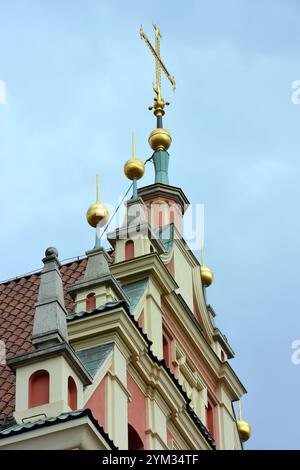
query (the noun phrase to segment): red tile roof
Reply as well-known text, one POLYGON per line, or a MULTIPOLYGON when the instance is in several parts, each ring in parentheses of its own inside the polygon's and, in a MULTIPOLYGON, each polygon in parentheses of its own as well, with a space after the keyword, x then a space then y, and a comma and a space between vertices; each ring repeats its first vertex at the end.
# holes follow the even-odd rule
MULTIPOLYGON (((0 284, 0 341, 3 341, 5 345, 7 358, 30 351, 34 349, 30 339, 31 338, 34 314, 34 306, 37 300, 40 277, 40 272, 7 281, 0 284)), ((15 402, 15 376, 7 365, 1 365, 1 356, 0 359, 0 427, 3 423, 5 416, 11 416, 14 410, 15 402)), ((86 265, 86 258, 65 264, 61 267, 61 271, 65 293, 65 302, 67 311, 71 313, 74 309, 74 304, 70 296, 66 290, 66 286, 75 283, 84 273, 86 265)))

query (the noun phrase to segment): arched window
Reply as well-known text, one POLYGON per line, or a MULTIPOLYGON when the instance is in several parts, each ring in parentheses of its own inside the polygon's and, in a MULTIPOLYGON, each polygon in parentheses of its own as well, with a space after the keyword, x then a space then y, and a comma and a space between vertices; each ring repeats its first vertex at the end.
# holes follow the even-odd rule
POLYGON ((144 446, 142 441, 140 437, 134 428, 130 425, 128 425, 128 450, 144 450, 144 446))
POLYGON ((125 258, 126 260, 130 260, 134 258, 134 242, 131 240, 127 240, 125 244, 125 258))
POLYGON ((150 245, 150 253, 153 253, 154 251, 154 249, 152 245, 150 245))
POLYGON ((38 370, 30 376, 29 380, 28 401, 28 407, 31 408, 45 404, 49 403, 49 375, 48 371, 44 370, 38 370))
POLYGON ((208 400, 208 405, 206 409, 206 426, 208 430, 213 437, 215 437, 214 418, 214 408, 213 404, 209 401, 208 400))
POLYGON ((159 209, 158 220, 158 226, 159 228, 163 226, 163 213, 161 209, 159 209))
POLYGON ((86 298, 86 310, 92 310, 96 308, 96 300, 95 293, 89 293, 86 298))
POLYGON ((172 207, 170 210, 170 224, 175 224, 175 214, 176 216, 175 211, 172 207))
POLYGON ((70 408, 74 411, 75 410, 77 410, 77 389, 76 384, 74 380, 71 376, 69 376, 68 381, 68 404, 70 408))
POLYGON ((169 368, 170 366, 170 357, 169 342, 166 337, 167 336, 163 335, 163 356, 166 363, 169 368))
POLYGON ((225 360, 225 355, 222 349, 221 352, 221 359, 223 363, 225 360))

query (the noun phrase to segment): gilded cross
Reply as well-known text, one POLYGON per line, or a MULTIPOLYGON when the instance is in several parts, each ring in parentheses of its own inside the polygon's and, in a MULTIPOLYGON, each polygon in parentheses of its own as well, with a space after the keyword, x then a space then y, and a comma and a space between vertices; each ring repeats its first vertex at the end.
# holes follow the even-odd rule
POLYGON ((142 26, 140 28, 140 36, 145 42, 149 48, 155 59, 156 84, 153 84, 153 90, 154 90, 156 94, 156 98, 154 98, 154 105, 148 108, 151 110, 154 109, 154 114, 160 119, 164 114, 164 106, 170 104, 164 101, 161 94, 161 71, 162 69, 167 78, 170 82, 175 92, 176 84, 173 76, 171 76, 161 59, 160 52, 160 42, 161 34, 159 29, 156 24, 152 23, 155 31, 155 46, 153 47, 148 38, 144 32, 142 26))

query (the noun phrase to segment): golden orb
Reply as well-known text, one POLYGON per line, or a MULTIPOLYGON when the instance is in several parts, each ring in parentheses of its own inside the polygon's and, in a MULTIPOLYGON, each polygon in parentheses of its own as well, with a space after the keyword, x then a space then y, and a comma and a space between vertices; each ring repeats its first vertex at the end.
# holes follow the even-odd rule
POLYGON ((204 287, 208 287, 212 284, 213 280, 213 273, 211 269, 206 266, 202 265, 201 268, 201 278, 202 284, 204 287))
POLYGON ((151 148, 155 151, 162 150, 166 150, 170 147, 172 140, 171 136, 168 131, 162 128, 158 128, 154 130, 153 130, 150 135, 148 139, 149 144, 151 148))
POLYGON ((132 158, 125 163, 124 168, 124 172, 127 178, 131 180, 135 179, 138 180, 143 177, 145 169, 144 164, 141 160, 134 158, 132 158))
POLYGON ((98 226, 102 227, 106 224, 109 218, 109 212, 105 205, 99 203, 95 203, 90 206, 87 211, 86 217, 89 224, 94 228, 98 226))
POLYGON ((238 420, 237 422, 237 426, 240 438, 243 442, 247 441, 250 438, 251 434, 251 428, 248 422, 247 422, 243 420, 238 420))

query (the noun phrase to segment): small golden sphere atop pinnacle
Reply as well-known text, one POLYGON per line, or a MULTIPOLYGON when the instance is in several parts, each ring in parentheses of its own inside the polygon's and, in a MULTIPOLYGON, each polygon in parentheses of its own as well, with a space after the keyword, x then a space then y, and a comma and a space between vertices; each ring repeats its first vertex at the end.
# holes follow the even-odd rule
POLYGON ((141 160, 135 159, 130 159, 125 163, 124 168, 124 172, 127 178, 131 180, 135 179, 138 180, 144 175, 144 164, 141 160))
POLYGON ((87 211, 86 217, 89 224, 90 225, 95 228, 95 227, 100 226, 100 227, 104 226, 107 222, 109 218, 109 214, 108 209, 104 205, 99 203, 95 203, 90 206, 87 211))
POLYGON ((202 285, 205 287, 209 287, 212 284, 213 280, 213 273, 211 269, 204 264, 204 247, 202 242, 201 253, 201 265, 200 272, 202 285))
POLYGON ((251 434, 251 428, 248 422, 247 422, 243 420, 238 420, 237 422, 237 426, 240 438, 243 442, 247 441, 250 438, 251 434))
POLYGON ((134 179, 138 180, 143 177, 145 169, 143 161, 140 160, 136 158, 135 149, 135 143, 134 134, 132 134, 132 158, 125 163, 124 168, 124 172, 127 178, 131 180, 135 180, 134 179))
POLYGON ((206 266, 202 265, 201 268, 201 280, 202 284, 204 287, 208 287, 212 284, 213 280, 213 273, 211 269, 206 266))
POLYGON ((149 136, 148 141, 151 148, 155 151, 162 150, 166 150, 170 147, 172 140, 170 133, 166 130, 162 128, 155 128, 157 129, 153 130, 149 136))
POLYGON ((109 218, 109 212, 106 206, 102 204, 100 204, 99 189, 99 177, 97 174, 96 179, 96 203, 92 204, 88 209, 86 215, 87 220, 89 224, 90 225, 95 228, 98 226, 102 227, 106 224, 109 218))
POLYGON ((239 418, 237 422, 237 425, 238 431, 241 441, 245 442, 246 441, 250 438, 251 434, 251 428, 248 422, 247 422, 242 419, 242 416, 241 403, 239 399, 238 404, 239 418))

